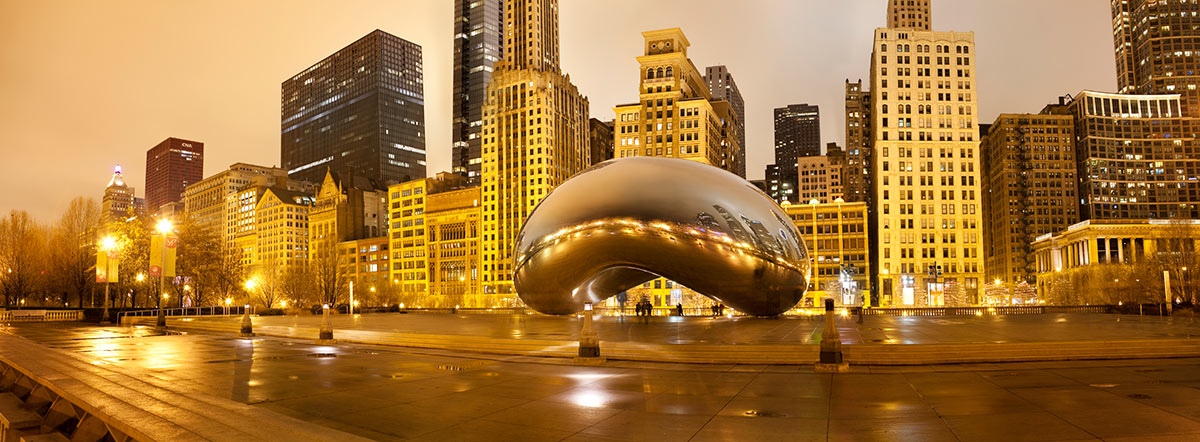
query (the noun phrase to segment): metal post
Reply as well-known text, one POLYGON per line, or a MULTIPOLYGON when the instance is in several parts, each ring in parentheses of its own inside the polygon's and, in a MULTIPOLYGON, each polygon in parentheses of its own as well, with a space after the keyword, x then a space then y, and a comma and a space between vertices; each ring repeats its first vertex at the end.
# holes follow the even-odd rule
POLYGON ((820 362, 823 364, 842 364, 843 360, 842 355, 840 338, 835 323, 835 319, 836 313, 834 309, 834 303, 832 299, 827 298, 824 300, 825 306, 825 325, 822 336, 820 347, 820 362))
POLYGON ((244 314, 242 319, 241 328, 239 336, 242 337, 254 337, 255 335, 252 329, 252 322, 249 313, 249 306, 248 304, 244 306, 244 314))
POLYGON ((1166 304, 1166 310, 1168 315, 1170 315, 1172 311, 1173 305, 1173 298, 1171 294, 1171 283, 1169 273, 1169 271, 1165 270, 1163 271, 1164 287, 1164 292, 1166 304))
POLYGON ((349 283, 349 313, 352 317, 354 313, 354 282, 352 279, 349 283))
MULTIPOLYGON (((109 317, 109 313, 108 306, 110 301, 109 294, 110 287, 111 283, 105 282, 105 287, 104 302, 100 324, 105 325, 110 323, 108 319, 109 317)), ((106 267, 106 282, 107 280, 108 270, 106 267)))
POLYGON ((167 232, 163 231, 162 234, 163 238, 162 245, 162 250, 160 267, 159 288, 157 296, 158 314, 156 324, 156 328, 160 330, 164 330, 167 328, 163 306, 165 290, 165 279, 166 270, 165 266, 167 258, 166 259, 167 247, 167 232))
POLYGON ((584 308, 580 336, 578 356, 581 358, 600 358, 600 353, 598 335, 595 329, 593 321, 593 307, 591 303, 585 303, 584 308))
POLYGON ((322 305, 323 311, 323 317, 319 332, 318 344, 332 344, 336 342, 333 338, 333 333, 329 318, 329 304, 322 305))

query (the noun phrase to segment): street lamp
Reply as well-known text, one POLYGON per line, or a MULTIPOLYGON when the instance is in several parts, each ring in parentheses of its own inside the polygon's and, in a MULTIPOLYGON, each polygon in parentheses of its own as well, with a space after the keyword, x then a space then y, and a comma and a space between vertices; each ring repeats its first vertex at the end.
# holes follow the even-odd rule
POLYGON ((105 290, 102 314, 101 320, 101 324, 108 324, 109 313, 108 309, 110 301, 110 297, 109 293, 111 284, 113 269, 113 261, 117 258, 113 255, 117 252, 116 239, 111 236, 105 236, 98 244, 101 253, 106 254, 104 274, 105 279, 104 282, 105 290))
POLYGON ((166 322, 163 308, 163 304, 168 297, 165 290, 167 251, 168 247, 167 243, 169 234, 173 229, 173 225, 169 219, 163 218, 157 222, 157 230, 162 236, 162 243, 159 284, 159 291, 161 298, 158 303, 158 315, 156 325, 159 329, 166 329, 166 322))
POLYGON ((229 314, 229 308, 232 302, 232 298, 228 297, 225 300, 225 315, 228 316, 229 314))

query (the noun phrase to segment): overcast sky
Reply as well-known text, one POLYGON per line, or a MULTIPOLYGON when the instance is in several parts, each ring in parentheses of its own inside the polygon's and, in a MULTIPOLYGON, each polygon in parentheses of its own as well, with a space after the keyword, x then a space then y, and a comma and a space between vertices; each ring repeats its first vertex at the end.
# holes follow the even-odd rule
MULTIPOLYGON (((75 195, 100 198, 115 163, 124 166, 127 180, 143 195, 145 151, 169 135, 205 142, 205 177, 236 162, 279 165, 280 82, 376 28, 423 46, 429 174, 449 168, 453 0, 319 1, 38 0, 6 3, 0 11, 0 189, 0 212, 24 208, 43 221, 53 221, 75 195)), ((872 29, 883 26, 887 0, 560 0, 563 69, 590 100, 592 116, 608 121, 616 104, 636 101, 638 80, 636 59, 642 49, 641 30, 682 27, 692 44, 689 53, 697 68, 718 64, 728 65, 747 103, 748 178, 760 178, 773 156, 772 108, 795 103, 816 103, 822 108, 822 141, 844 143, 844 80, 867 79, 872 29)), ((1086 89, 1113 91, 1116 83, 1108 2, 1103 0, 933 0, 934 30, 976 31, 980 121, 989 122, 1001 112, 1035 112, 1058 96, 1086 89)))

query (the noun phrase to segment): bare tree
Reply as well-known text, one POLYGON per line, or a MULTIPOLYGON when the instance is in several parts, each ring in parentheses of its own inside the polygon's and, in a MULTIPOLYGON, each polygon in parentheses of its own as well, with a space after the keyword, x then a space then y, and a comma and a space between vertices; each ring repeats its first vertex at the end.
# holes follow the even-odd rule
POLYGON ((47 281, 52 291, 59 294, 58 301, 67 306, 73 297, 78 306, 82 307, 83 298, 94 287, 95 275, 94 276, 97 235, 100 222, 100 208, 94 199, 78 197, 71 201, 66 212, 62 216, 51 233, 49 250, 50 262, 47 281))
POLYGON ((328 304, 332 307, 337 305, 342 296, 342 289, 346 284, 346 278, 342 270, 341 261, 336 248, 336 243, 331 240, 322 240, 320 245, 312 250, 310 257, 312 275, 315 280, 319 303, 328 304))
POLYGON ((126 301, 130 307, 149 307, 154 294, 157 290, 148 277, 149 262, 150 232, 150 218, 142 216, 112 222, 103 227, 113 236, 120 251, 121 260, 119 269, 120 283, 115 285, 118 293, 130 293, 130 298, 121 297, 120 305, 124 306, 126 301), (138 275, 142 276, 144 280, 138 281, 138 275))
POLYGON ((46 247, 45 230, 32 219, 27 212, 12 210, 8 217, 0 221, 0 273, 0 288, 4 295, 4 305, 8 307, 21 305, 21 302, 27 300, 40 289, 46 269, 46 247))
POLYGON ((318 300, 318 295, 315 287, 313 283, 314 277, 308 266, 298 265, 294 265, 286 268, 282 274, 280 287, 281 293, 284 299, 291 300, 299 305, 310 305, 314 303, 318 300))

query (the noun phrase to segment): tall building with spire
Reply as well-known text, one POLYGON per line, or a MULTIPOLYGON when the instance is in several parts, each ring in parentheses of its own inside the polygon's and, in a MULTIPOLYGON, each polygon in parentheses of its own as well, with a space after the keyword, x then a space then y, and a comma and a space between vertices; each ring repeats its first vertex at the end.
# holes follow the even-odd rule
POLYGON ((1193 1, 1111 0, 1114 46, 1117 69, 1119 92, 1123 94, 1181 94, 1180 101, 1186 116, 1200 117, 1200 51, 1200 34, 1196 33, 1200 26, 1200 3, 1193 1))
POLYGON ((495 63, 503 58, 504 48, 504 0, 455 0, 454 38, 452 148, 452 172, 468 177, 472 181, 478 181, 482 163, 481 152, 482 141, 481 132, 483 126, 482 111, 495 63))
POLYGON ((926 31, 931 30, 931 0, 889 0, 887 15, 888 28, 897 29, 912 29, 926 31))
POLYGON ((738 145, 742 147, 738 152, 734 169, 735 173, 744 178, 746 177, 746 126, 745 101, 732 75, 724 65, 710 66, 705 69, 704 79, 714 100, 721 100, 729 102, 737 116, 738 125, 737 130, 738 145))
POLYGON ((985 272, 982 254, 982 204, 975 64, 975 45, 973 32, 938 32, 927 30, 929 17, 920 13, 929 3, 916 0, 912 6, 892 1, 889 24, 900 26, 876 29, 873 43, 870 90, 874 193, 871 210, 877 250, 870 254, 877 261, 879 293, 886 305, 924 305, 963 304, 975 301, 985 272), (900 7, 914 6, 917 11, 900 7))
POLYGON ((130 211, 135 209, 135 188, 126 184, 123 175, 121 165, 116 165, 112 176, 108 184, 105 189, 101 204, 101 209, 102 221, 105 223, 127 219, 130 215, 130 211))
POLYGON ((640 65, 639 102, 615 107, 615 157, 650 156, 686 159, 712 165, 736 174, 741 147, 737 138, 740 124, 735 110, 730 102, 713 98, 699 71, 688 57, 687 51, 690 44, 680 28, 644 32, 644 55, 637 58, 640 65))
POLYGON ((559 0, 509 0, 506 4, 504 35, 505 59, 496 65, 483 107, 482 180, 483 214, 482 234, 483 291, 487 294, 498 294, 497 298, 514 302, 512 279, 514 247, 523 222, 536 205, 556 187, 590 165, 589 102, 561 71, 559 52, 559 0))

